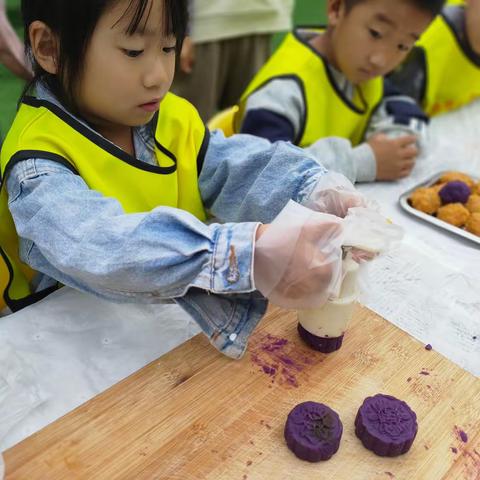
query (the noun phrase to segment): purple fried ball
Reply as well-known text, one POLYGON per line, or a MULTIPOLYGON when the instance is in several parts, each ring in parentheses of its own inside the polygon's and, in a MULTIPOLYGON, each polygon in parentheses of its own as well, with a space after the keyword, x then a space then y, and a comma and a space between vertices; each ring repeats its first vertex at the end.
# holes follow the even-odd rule
POLYGON ((337 413, 324 404, 311 401, 307 401, 299 404, 292 409, 287 418, 284 431, 284 435, 288 448, 300 459, 312 462, 324 461, 330 459, 338 450, 343 431, 343 426, 337 413))
POLYGON ((313 349, 323 353, 331 353, 340 349, 341 348, 344 336, 342 335, 338 337, 321 337, 313 334, 308 331, 298 322, 297 329, 299 334, 303 341, 313 349))
POLYGON ((355 422, 355 432, 357 436, 362 442, 365 447, 380 456, 394 457, 405 453, 410 449, 417 434, 418 426, 416 419, 416 415, 405 402, 389 395, 378 394, 372 397, 367 397, 358 411, 355 422))
POLYGON ((461 203, 463 204, 467 202, 469 197, 471 194, 471 190, 469 186, 465 183, 461 181, 452 181, 449 182, 439 190, 439 195, 441 199, 443 204, 457 203, 461 203))

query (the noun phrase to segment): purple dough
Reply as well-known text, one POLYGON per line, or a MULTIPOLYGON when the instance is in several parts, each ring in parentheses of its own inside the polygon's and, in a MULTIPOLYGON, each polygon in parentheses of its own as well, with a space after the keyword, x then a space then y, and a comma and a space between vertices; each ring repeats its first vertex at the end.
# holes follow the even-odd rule
POLYGON ((471 189, 468 185, 461 181, 450 181, 445 186, 440 189, 439 194, 443 204, 456 203, 466 203, 471 193, 471 189))
POLYGON ((299 458, 311 462, 325 461, 331 458, 338 450, 343 430, 343 426, 337 413, 324 404, 310 401, 296 405, 288 415, 285 427, 284 434, 287 445, 292 452, 299 458))
POLYGON ((417 433, 418 427, 415 414, 405 402, 389 395, 378 394, 374 396, 366 398, 358 411, 355 422, 355 432, 357 436, 362 442, 365 447, 380 456, 394 457, 406 453, 412 445, 417 433))
POLYGON ((331 353, 340 349, 342 345, 343 339, 343 335, 339 337, 323 337, 317 336, 313 334, 308 331, 298 322, 297 329, 299 334, 302 339, 312 348, 323 353, 331 353))

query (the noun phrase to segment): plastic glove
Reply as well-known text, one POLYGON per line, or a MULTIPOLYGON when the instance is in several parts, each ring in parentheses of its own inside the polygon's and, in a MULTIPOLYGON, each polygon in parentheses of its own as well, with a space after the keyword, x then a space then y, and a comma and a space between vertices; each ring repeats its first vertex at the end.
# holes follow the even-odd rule
POLYGON ((315 186, 308 198, 303 204, 306 207, 316 211, 335 215, 342 218, 346 216, 349 209, 355 207, 363 207, 367 206, 367 199, 359 192, 355 188, 351 182, 344 175, 331 171, 321 177, 315 186))
POLYGON ((399 226, 392 223, 376 211, 366 208, 351 208, 342 223, 343 229, 343 245, 344 249, 351 249, 353 258, 359 263, 370 260, 376 256, 382 254, 395 247, 403 239, 403 229, 399 226))
POLYGON ((254 280, 257 289, 272 302, 282 307, 294 309, 317 308, 323 305, 331 295, 338 292, 342 278, 342 250, 343 230, 340 218, 330 215, 315 212, 294 202, 290 201, 270 225, 255 244, 254 263, 254 280))

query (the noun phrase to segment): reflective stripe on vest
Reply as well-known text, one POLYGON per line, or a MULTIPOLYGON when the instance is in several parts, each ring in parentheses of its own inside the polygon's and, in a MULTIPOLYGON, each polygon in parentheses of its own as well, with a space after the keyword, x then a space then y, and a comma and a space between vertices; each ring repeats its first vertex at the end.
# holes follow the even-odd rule
POLYGON ((198 166, 202 163, 208 144, 208 132, 194 107, 185 100, 169 93, 161 103, 155 129, 155 153, 158 165, 150 165, 136 159, 89 129, 58 107, 49 102, 27 96, 23 101, 1 150, 0 223, 0 261, 5 262, 9 274, 6 285, 0 283, 0 289, 7 304, 14 311, 39 299, 52 291, 30 294, 29 282, 36 273, 19 259, 18 238, 9 209, 5 182, 9 171, 17 162, 30 158, 48 159, 61 163, 80 176, 91 189, 118 200, 126 213, 147 212, 158 206, 168 206, 188 211, 204 222, 206 217, 198 185, 198 166))
MULTIPOLYGON (((302 121, 300 132, 294 143, 303 147, 310 145, 319 139, 331 136, 337 136, 349 139, 355 146, 363 141, 365 132, 372 113, 382 99, 383 93, 383 81, 380 77, 356 86, 353 101, 348 100, 338 89, 322 56, 300 37, 299 31, 288 35, 280 46, 270 59, 255 77, 243 95, 240 102, 240 108, 235 121, 236 131, 240 130, 242 120, 245 114, 246 101, 251 94, 273 80, 280 78, 296 80, 304 95, 305 117, 302 121)), ((317 34, 323 30, 315 30, 317 34)))
POLYGON ((480 67, 474 64, 462 48, 452 28, 444 16, 440 14, 416 44, 425 51, 426 65, 426 89, 423 104, 426 113, 431 116, 456 109, 470 102, 480 96, 480 67))

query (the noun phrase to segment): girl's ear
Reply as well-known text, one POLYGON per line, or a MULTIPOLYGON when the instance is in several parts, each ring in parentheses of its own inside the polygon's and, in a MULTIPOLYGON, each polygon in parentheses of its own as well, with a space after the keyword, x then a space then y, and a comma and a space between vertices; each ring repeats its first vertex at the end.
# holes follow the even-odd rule
POLYGON ((44 22, 38 21, 33 21, 29 27, 29 37, 33 55, 35 59, 42 69, 51 74, 58 74, 58 43, 56 35, 52 31, 44 22))
POLYGON ((327 10, 328 26, 331 27, 335 27, 338 23, 338 22, 345 13, 346 6, 344 0, 328 0, 327 10))

